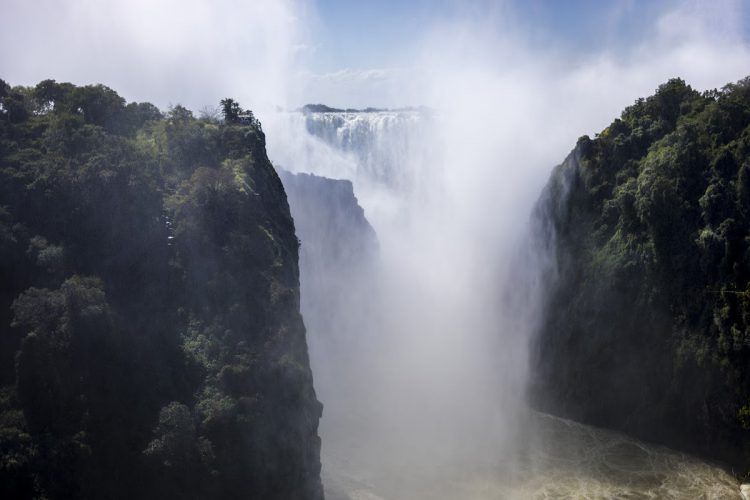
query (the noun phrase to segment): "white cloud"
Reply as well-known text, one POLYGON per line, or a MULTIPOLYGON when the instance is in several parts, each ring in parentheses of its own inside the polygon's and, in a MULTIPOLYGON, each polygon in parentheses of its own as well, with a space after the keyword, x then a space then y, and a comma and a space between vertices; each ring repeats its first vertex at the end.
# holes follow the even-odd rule
POLYGON ((131 100, 149 100, 161 106, 179 102, 195 109, 229 95, 239 98, 242 102, 255 107, 282 104, 290 93, 288 76, 302 47, 308 10, 305 4, 292 0, 213 1, 189 0, 78 0, 69 2, 57 0, 4 0, 0 34, 0 76, 13 84, 33 84, 45 78, 78 83, 106 83, 131 100))
POLYGON ((305 103, 320 102, 336 107, 348 108, 383 107, 395 108, 414 104, 403 91, 405 82, 418 78, 420 73, 418 69, 406 68, 389 68, 351 69, 347 68, 328 73, 316 73, 305 71, 297 73, 296 82, 300 90, 299 95, 305 99, 305 103))
MULTIPOLYGON (((309 72, 304 63, 323 56, 311 36, 318 26, 317 12, 307 0, 156 0, 4 0, 0 28, 0 76, 13 84, 33 84, 45 78, 82 83, 104 82, 131 100, 150 100, 161 106, 179 102, 195 109, 232 95, 249 107, 295 106, 314 101, 341 107, 392 107, 427 104, 425 89, 432 88, 438 66, 459 73, 472 72, 472 65, 487 68, 506 79, 540 71, 562 79, 601 76, 602 92, 610 92, 607 79, 638 85, 616 85, 613 92, 648 94, 659 80, 681 74, 699 87, 719 85, 737 77, 737 68, 747 67, 742 32, 748 9, 740 0, 721 0, 710 4, 689 0, 652 22, 648 38, 617 54, 594 47, 583 53, 565 53, 558 47, 531 48, 518 28, 508 1, 465 8, 464 16, 414 33, 412 43, 423 46, 422 57, 405 60, 411 49, 390 56, 396 66, 383 68, 352 68, 323 73, 309 72)), ((615 25, 617 18, 634 7, 630 2, 622 2, 602 21, 615 25)))

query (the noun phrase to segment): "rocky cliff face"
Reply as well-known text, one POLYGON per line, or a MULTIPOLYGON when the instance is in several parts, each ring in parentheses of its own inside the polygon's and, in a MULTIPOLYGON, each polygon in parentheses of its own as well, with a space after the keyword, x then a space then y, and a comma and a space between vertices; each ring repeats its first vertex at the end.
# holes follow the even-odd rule
POLYGON ((342 386, 352 382, 345 375, 356 368, 349 366, 358 346, 363 345, 375 324, 374 312, 378 299, 377 267, 379 262, 379 249, 377 237, 356 198, 350 181, 333 179, 307 174, 295 174, 281 170, 280 175, 286 189, 300 244, 300 257, 302 300, 302 311, 311 336, 310 348, 316 375, 317 386, 326 405, 353 397, 350 392, 343 390, 342 386))
POLYGON ((0 339, 2 363, 0 402, 0 495, 4 498, 322 498, 317 428, 322 409, 314 393, 300 306, 298 243, 283 186, 266 156, 264 135, 258 124, 244 125, 198 120, 179 105, 164 116, 150 104, 125 103, 114 91, 102 86, 79 87, 47 81, 33 88, 11 88, 0 81, 0 339))
POLYGON ((543 326, 535 344, 532 401, 542 409, 589 423, 622 430, 649 439, 746 466, 750 447, 750 371, 746 362, 750 349, 750 229, 748 197, 750 186, 750 83, 746 80, 717 92, 698 93, 677 79, 661 86, 654 96, 639 100, 593 140, 583 136, 568 159, 555 169, 538 207, 537 222, 557 266, 548 275, 549 296, 543 326))
MULTIPOLYGON (((378 254, 378 241, 374 230, 366 218, 364 212, 354 194, 352 183, 347 180, 339 180, 303 173, 295 174, 282 170, 279 174, 286 190, 301 246, 300 253, 300 266, 311 271, 308 275, 314 280, 320 280, 329 275, 347 275, 352 278, 366 267, 372 265, 378 254)), ((314 288, 326 286, 322 282, 314 288)))

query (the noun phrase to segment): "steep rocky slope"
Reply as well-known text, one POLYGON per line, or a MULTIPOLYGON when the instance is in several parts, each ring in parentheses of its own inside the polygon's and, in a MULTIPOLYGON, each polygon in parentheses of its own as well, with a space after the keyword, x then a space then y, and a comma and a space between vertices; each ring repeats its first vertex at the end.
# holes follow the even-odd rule
MULTIPOLYGON (((374 230, 368 221, 354 194, 351 182, 302 173, 296 174, 281 170, 279 174, 288 195, 290 207, 301 244, 300 253, 300 264, 305 280, 303 286, 314 298, 316 307, 310 309, 309 314, 314 314, 325 308, 324 314, 330 316, 344 296, 352 294, 351 285, 368 278, 367 274, 376 262, 378 251, 378 241, 374 230)), ((321 332, 330 329, 333 325, 321 325, 321 332)))
MULTIPOLYGON (((321 433, 340 425, 339 418, 351 415, 351 404, 368 392, 359 383, 364 371, 362 350, 367 350, 380 325, 377 313, 379 305, 379 247, 376 235, 355 195, 351 181, 333 179, 307 174, 297 174, 281 171, 280 175, 286 190, 300 241, 301 303, 310 341, 311 359, 316 378, 316 388, 327 409, 321 433)), ((331 451, 334 443, 329 439, 327 450, 331 451)), ((332 431, 327 436, 331 438, 339 433, 332 431)))
POLYGON ((79 87, 47 80, 32 88, 11 87, 0 81, 0 414, 0 498, 322 498, 317 427, 322 408, 314 393, 299 302, 298 243, 283 187, 266 155, 264 133, 255 119, 232 124, 197 118, 180 105, 163 114, 149 103, 128 103, 104 85, 79 87))
POLYGON ((723 90, 698 93, 680 80, 670 80, 651 97, 639 100, 594 139, 582 137, 567 160, 555 169, 539 205, 537 221, 557 265, 550 274, 548 304, 541 331, 535 342, 532 398, 537 407, 581 421, 622 430, 653 441, 666 443, 746 467, 750 456, 750 252, 750 79, 726 86, 723 90))

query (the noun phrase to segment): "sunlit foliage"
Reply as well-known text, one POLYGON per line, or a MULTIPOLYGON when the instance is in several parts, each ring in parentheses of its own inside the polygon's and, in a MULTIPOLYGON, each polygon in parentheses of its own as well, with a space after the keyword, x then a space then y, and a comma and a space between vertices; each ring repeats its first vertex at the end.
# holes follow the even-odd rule
POLYGON ((543 207, 554 229, 559 275, 537 347, 537 364, 541 371, 535 398, 552 409, 596 424, 617 427, 660 442, 665 442, 737 463, 750 464, 750 427, 747 416, 750 406, 750 176, 750 78, 714 91, 699 93, 677 78, 660 86, 654 96, 639 100, 594 139, 582 137, 570 158, 554 172, 543 207))
POLYGON ((12 87, 0 80, 0 498, 320 498, 318 423, 321 409, 313 391, 299 306, 297 254, 298 244, 281 182, 266 156, 264 133, 251 113, 221 122, 211 117, 196 119, 190 110, 178 105, 163 113, 149 103, 127 103, 114 91, 102 85, 80 87, 47 79, 34 87, 12 87))

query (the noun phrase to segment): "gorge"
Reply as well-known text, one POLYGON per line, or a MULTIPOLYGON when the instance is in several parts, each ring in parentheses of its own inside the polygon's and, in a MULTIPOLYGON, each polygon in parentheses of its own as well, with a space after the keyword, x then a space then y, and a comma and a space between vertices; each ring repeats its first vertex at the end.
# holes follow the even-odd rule
MULTIPOLYGON (((694 458, 609 431, 593 428, 533 411, 524 403, 523 363, 513 363, 525 355, 525 342, 531 342, 531 407, 621 431, 724 462, 728 470, 742 470, 741 404, 735 402, 727 440, 719 446, 709 432, 724 432, 715 424, 696 441, 698 429, 678 430, 699 408, 686 406, 700 400, 687 385, 669 389, 671 376, 657 383, 646 355, 654 356, 654 367, 665 370, 673 356, 692 355, 675 347, 664 355, 629 336, 643 330, 612 316, 622 298, 615 282, 605 273, 592 275, 602 320, 582 307, 573 291, 587 288, 567 282, 582 273, 568 268, 590 252, 568 247, 590 232, 573 201, 582 177, 588 190, 604 189, 588 179, 582 164, 583 138, 565 163, 554 172, 537 206, 528 234, 516 234, 522 249, 508 254, 516 268, 505 273, 506 292, 500 282, 481 290, 495 301, 492 313, 466 304, 443 315, 433 305, 411 317, 410 330, 400 330, 395 340, 375 327, 378 304, 391 314, 398 309, 378 296, 403 294, 412 284, 387 279, 388 256, 379 262, 378 284, 343 306, 308 303, 310 313, 349 317, 347 311, 367 309, 369 313, 343 327, 329 324, 324 328, 309 323, 311 348, 356 332, 358 346, 348 351, 347 361, 338 363, 324 347, 311 360, 330 374, 315 381, 321 394, 331 394, 322 424, 324 477, 328 495, 334 498, 506 498, 651 496, 661 498, 700 496, 720 498, 737 496, 737 479, 714 465, 704 464, 694 458), (418 346, 429 351, 432 342, 447 343, 451 334, 493 350, 495 376, 505 380, 484 386, 482 356, 452 349, 458 360, 432 353, 409 353, 410 364, 398 365, 398 352, 418 346), (682 401, 683 413, 665 415, 642 389, 656 383, 682 401), (422 381, 421 392, 429 385, 454 386, 458 393, 445 392, 434 399, 421 399, 406 385, 411 377, 422 381), (396 418, 387 411, 371 422, 373 399, 385 396, 405 408, 396 418), (492 420, 474 419, 455 411, 457 402, 469 402, 492 420), (352 396, 341 386, 329 391, 328 377, 335 380, 363 379, 352 396), (482 337, 483 321, 510 329, 515 340, 497 326, 495 344, 482 337), (416 457, 393 441, 393 433, 429 452, 416 457), (390 375, 387 370, 366 372, 386 364, 398 374, 398 385, 372 388, 390 375), (439 450, 418 441, 420 433, 440 440, 439 450), (571 335, 579 335, 576 343, 591 351, 570 351, 571 335), (587 323, 578 324, 562 314, 586 316, 587 323), (514 431, 513 437, 498 435, 493 425, 514 431), (440 427, 430 419, 454 412, 440 427), (455 374, 448 365, 472 359, 455 374), (501 374, 504 368, 518 378, 515 384, 501 374), (589 383, 603 391, 592 399, 589 383), (481 399, 501 398, 501 408, 481 399), (471 434, 471 427, 481 429, 481 438, 471 434), (434 316, 446 331, 435 329, 434 316), (367 307, 351 305, 365 299, 367 307), (601 349, 615 357, 602 358, 601 349)), ((424 235, 398 231, 398 225, 419 216, 408 199, 428 183, 448 201, 452 193, 441 177, 440 152, 426 150, 425 139, 440 118, 426 110, 356 112, 326 109, 281 117, 270 149, 287 167, 350 179, 373 223, 385 253, 390 245, 417 246, 424 235), (410 171, 391 176, 394 149, 379 152, 395 132, 402 165, 410 165, 410 171), (304 147, 278 138, 303 136, 304 147), (429 170, 422 162, 430 158, 429 170)), ((635 151, 618 136, 614 154, 607 148, 598 161, 618 179, 627 177, 616 154, 645 154, 657 140, 679 129, 708 105, 732 109, 723 142, 701 139, 702 147, 721 148, 742 134, 748 124, 746 110, 745 81, 717 93, 698 94, 677 79, 660 87, 655 96, 638 101, 595 140, 604 141, 621 133, 626 118, 631 129, 650 130, 635 151)), ((442 240, 439 245, 421 247, 420 261, 429 262, 433 283, 440 280, 433 275, 452 272, 432 267, 441 258, 465 276, 470 270, 441 253, 451 246, 442 240)), ((649 322, 654 342, 672 343, 669 322, 623 308, 624 317, 649 322)), ((302 268, 302 293, 320 298, 319 289, 305 285, 305 280, 335 279, 336 271, 321 272, 312 261, 302 268)), ((393 251, 411 281, 422 264, 402 255, 400 246, 393 251)), ((704 176, 710 160, 698 159, 693 174, 704 176)), ((441 239, 451 234, 450 219, 441 219, 441 239)), ((603 258, 616 259, 619 254, 606 246, 598 250, 603 258)), ((361 213, 356 199, 340 212, 361 213)), ((346 271, 337 286, 351 292, 346 271)), ((461 231, 461 245, 472 245, 471 235, 461 231)), ((479 261, 482 270, 493 269, 487 261, 479 261)), ((361 262, 370 268, 370 255, 361 262)), ((482 283, 475 274, 469 282, 482 283)), ((498 266, 494 278, 503 276, 498 266)), ((653 305, 644 308, 659 314, 653 305)))
POLYGON ((750 76, 750 0, 382 0, 0 0, 0 500, 491 500, 750 499, 750 76))
POLYGON ((523 170, 507 163, 491 133, 469 128, 446 111, 427 109, 274 111, 258 120, 251 114, 196 118, 181 105, 164 112, 147 103, 129 103, 103 85, 78 86, 46 80, 33 87, 1 85, 0 176, 2 278, 2 398, 0 402, 0 493, 7 498, 245 498, 410 499, 736 497, 747 462, 745 343, 748 274, 746 228, 750 86, 747 80, 702 94, 676 78, 634 104, 595 138, 581 137, 567 159, 553 171, 540 196, 523 170))

